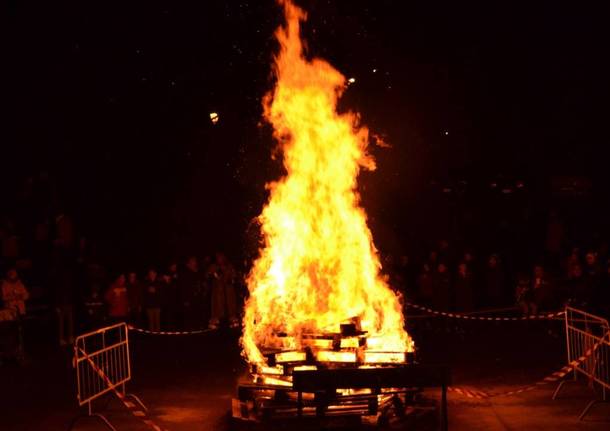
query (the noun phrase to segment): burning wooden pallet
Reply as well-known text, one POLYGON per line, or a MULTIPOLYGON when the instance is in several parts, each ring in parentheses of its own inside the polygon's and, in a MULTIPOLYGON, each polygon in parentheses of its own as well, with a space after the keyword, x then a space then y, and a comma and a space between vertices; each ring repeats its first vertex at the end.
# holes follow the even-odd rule
MULTIPOLYGON (((399 416, 404 414, 406 406, 413 405, 416 395, 421 392, 423 387, 438 386, 443 387, 443 394, 448 384, 448 372, 445 368, 416 365, 410 352, 393 352, 374 350, 375 338, 369 337, 355 324, 341 325, 341 332, 328 334, 301 334, 297 339, 280 333, 284 346, 289 348, 262 350, 268 362, 265 366, 253 365, 250 371, 250 379, 239 384, 237 398, 233 400, 233 418, 257 421, 272 419, 314 417, 321 418, 344 416, 356 416, 368 421, 377 421, 386 417, 390 410, 399 416)), ((446 411, 443 403, 442 412, 446 411)))

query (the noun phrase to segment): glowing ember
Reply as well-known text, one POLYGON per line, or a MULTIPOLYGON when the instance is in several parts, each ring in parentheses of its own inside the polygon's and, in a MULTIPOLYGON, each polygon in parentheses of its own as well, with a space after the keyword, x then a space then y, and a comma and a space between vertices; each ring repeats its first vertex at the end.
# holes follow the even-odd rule
MULTIPOLYGON (((357 176, 361 167, 375 169, 374 162, 366 153, 369 137, 368 130, 358 124, 358 116, 352 113, 338 114, 336 110, 337 101, 345 88, 346 78, 323 59, 304 59, 300 33, 300 22, 306 18, 305 13, 288 0, 278 0, 285 10, 286 25, 275 32, 281 48, 275 60, 276 86, 266 97, 264 103, 265 117, 273 126, 283 153, 283 162, 287 175, 279 181, 269 184, 270 198, 259 217, 265 244, 247 279, 250 295, 245 308, 242 343, 246 357, 252 363, 264 365, 266 361, 261 349, 284 349, 288 335, 294 351, 276 355, 277 361, 305 359, 305 354, 297 351, 309 344, 303 334, 340 333, 340 324, 358 321, 361 329, 374 338, 374 346, 368 345, 371 350, 386 352, 413 351, 412 342, 404 328, 400 301, 380 275, 380 264, 356 189, 357 176)), ((355 361, 356 353, 320 351, 318 355, 334 360, 355 361)))

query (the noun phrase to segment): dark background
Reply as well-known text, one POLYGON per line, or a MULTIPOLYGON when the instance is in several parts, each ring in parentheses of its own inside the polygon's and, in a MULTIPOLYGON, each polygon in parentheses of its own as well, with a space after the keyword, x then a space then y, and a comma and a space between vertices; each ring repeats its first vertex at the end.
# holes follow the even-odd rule
MULTIPOLYGON (((80 232, 97 242, 107 257, 144 263, 192 253, 205 254, 222 249, 239 260, 256 250, 256 228, 252 223, 266 198, 264 183, 281 175, 281 168, 269 158, 274 145, 268 127, 261 123, 261 98, 272 86, 273 31, 281 21, 280 9, 272 0, 175 2, 134 0, 95 2, 10 2, 4 88, 8 103, 2 135, 0 182, 4 213, 14 213, 24 179, 49 176, 54 208, 64 208, 76 221, 80 232), (220 122, 213 126, 208 113, 219 112, 220 122)), ((389 149, 372 149, 378 161, 378 171, 361 175, 361 193, 378 246, 383 252, 402 253, 442 238, 491 249, 500 238, 510 238, 516 250, 540 239, 549 209, 557 209, 574 236, 594 241, 604 235, 609 181, 606 153, 608 130, 608 31, 606 11, 588 2, 538 2, 340 1, 307 0, 299 2, 310 14, 304 32, 312 55, 324 57, 355 82, 346 92, 341 108, 360 112, 364 123, 393 146, 389 149)))

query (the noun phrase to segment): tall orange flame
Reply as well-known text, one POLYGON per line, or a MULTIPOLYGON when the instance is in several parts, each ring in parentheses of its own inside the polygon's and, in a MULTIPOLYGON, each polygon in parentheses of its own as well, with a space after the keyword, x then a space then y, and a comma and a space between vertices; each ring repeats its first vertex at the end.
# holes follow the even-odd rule
POLYGON ((374 160, 366 154, 369 137, 368 130, 358 124, 358 116, 352 113, 338 114, 336 108, 346 84, 345 77, 323 59, 305 59, 300 35, 300 22, 306 19, 306 14, 289 0, 277 0, 284 8, 286 25, 277 29, 276 36, 281 48, 275 59, 276 86, 264 99, 264 116, 272 125, 283 152, 283 162, 288 175, 269 185, 270 199, 258 219, 262 227, 264 246, 247 279, 250 295, 245 308, 242 343, 246 357, 251 363, 264 364, 265 360, 260 348, 285 348, 286 339, 278 337, 280 333, 288 334, 299 349, 300 334, 309 333, 339 332, 339 325, 357 317, 369 335, 368 350, 412 351, 412 341, 404 329, 401 303, 380 275, 380 263, 356 188, 360 168, 375 169, 374 160))

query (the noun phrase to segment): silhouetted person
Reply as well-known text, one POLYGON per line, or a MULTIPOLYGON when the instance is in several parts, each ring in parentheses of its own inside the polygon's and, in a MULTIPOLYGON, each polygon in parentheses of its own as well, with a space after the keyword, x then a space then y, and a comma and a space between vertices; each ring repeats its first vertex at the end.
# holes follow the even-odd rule
POLYGON ((105 308, 106 304, 104 302, 99 285, 93 285, 90 289, 89 294, 84 299, 84 304, 86 319, 86 327, 89 329, 95 329, 101 327, 105 321, 105 308))
POLYGON ((532 281, 532 288, 534 300, 537 306, 537 311, 543 309, 548 309, 552 307, 555 296, 554 288, 550 279, 547 275, 542 265, 535 265, 534 267, 532 281))
POLYGON ((560 254, 564 235, 564 227, 556 211, 552 210, 550 214, 547 228, 546 241, 545 246, 551 268, 557 269, 559 265, 560 254))
POLYGON ((160 331, 161 323, 161 308, 163 300, 163 296, 162 285, 158 279, 158 275, 156 269, 150 268, 143 282, 144 287, 143 292, 143 305, 146 313, 148 324, 148 329, 151 331, 160 331))
POLYGON ((592 287, 585 281, 581 264, 573 264, 566 283, 566 296, 571 305, 577 308, 586 308, 591 302, 593 292, 592 287))
POLYGON ((126 278, 124 274, 120 274, 115 280, 105 293, 104 298, 108 307, 108 317, 115 323, 125 321, 128 319, 129 313, 129 308, 128 295, 126 283, 126 278))
POLYGON ((598 286, 598 287, 593 293, 595 306, 594 311, 602 316, 607 319, 610 319, 610 260, 606 263, 606 268, 605 275, 602 281, 598 286))
POLYGON ((7 272, 5 279, 2 280, 0 292, 1 292, 3 302, 5 307, 13 311, 18 318, 25 316, 26 312, 26 302, 29 298, 29 293, 20 279, 17 270, 14 268, 10 268, 7 272))
POLYGON ((173 330, 178 329, 181 315, 180 296, 178 281, 178 265, 173 261, 168 267, 167 271, 162 275, 161 280, 163 286, 163 291, 164 297, 161 312, 163 317, 164 325, 173 330))
POLYGON ((453 261, 453 255, 452 257, 449 241, 445 239, 439 241, 438 247, 439 245, 438 252, 438 262, 443 263, 447 267, 451 266, 453 261))
POLYGON ((466 250, 463 255, 462 259, 462 263, 466 264, 468 268, 472 275, 475 271, 475 267, 474 269, 475 264, 475 260, 474 255, 471 250, 466 250))
POLYGON ((537 314, 538 309, 534 297, 531 280, 529 276, 525 274, 519 274, 517 277, 517 284, 515 292, 516 301, 520 308, 523 315, 526 316, 533 315, 537 314))
POLYGON ((396 276, 397 287, 400 292, 407 297, 412 296, 414 292, 415 279, 410 259, 408 255, 402 255, 399 259, 397 267, 395 270, 396 276))
POLYGON ((238 327, 239 323, 237 311, 236 296, 234 283, 235 281, 235 270, 225 256, 221 253, 216 253, 216 263, 210 266, 209 271, 212 277, 211 306, 211 316, 209 325, 212 329, 217 328, 222 319, 226 319, 231 327, 238 327))
POLYGON ((59 265, 54 266, 52 272, 51 282, 53 286, 54 300, 54 306, 58 321, 58 337, 60 345, 72 344, 74 337, 74 318, 75 308, 74 306, 76 294, 76 268, 73 262, 66 261, 59 265))
POLYGON ((585 256, 585 264, 583 268, 583 280, 585 284, 585 290, 587 293, 588 301, 581 303, 583 307, 590 309, 591 301, 593 298, 593 293, 598 290, 601 282, 602 272, 597 257, 597 253, 593 251, 589 251, 585 256))
POLYGON ((494 254, 491 254, 488 260, 485 275, 485 279, 484 281, 486 294, 488 305, 493 306, 503 305, 505 292, 505 277, 501 267, 498 255, 494 254))
POLYGON ((581 265, 580 249, 577 247, 573 247, 570 253, 565 260, 563 268, 566 278, 570 278, 570 273, 574 265, 581 265))
POLYGON ((419 299, 423 304, 428 305, 432 305, 432 299, 434 294, 433 289, 432 277, 430 268, 427 263, 422 266, 422 270, 419 275, 417 283, 418 285, 418 295, 419 299))
POLYGON ((439 263, 436 270, 432 276, 432 285, 433 295, 432 302, 435 309, 442 311, 448 311, 450 307, 451 297, 451 286, 450 275, 447 266, 443 263, 439 263))
POLYGON ((196 257, 190 257, 186 262, 184 270, 179 275, 178 279, 181 302, 183 309, 184 325, 185 329, 198 329, 202 327, 203 323, 203 302, 204 292, 203 275, 200 271, 196 257))
POLYGON ((6 219, 3 226, 0 229, 1 260, 3 267, 3 269, 9 269, 15 265, 20 255, 20 240, 15 228, 14 224, 11 219, 6 219))
POLYGON ((439 255, 437 251, 433 250, 429 252, 427 261, 425 262, 429 267, 431 271, 437 268, 437 265, 439 261, 439 255))
POLYGON ((62 211, 59 211, 55 219, 55 235, 54 246, 66 250, 74 249, 75 244, 75 237, 74 226, 71 218, 62 211))
POLYGON ((474 289, 473 276, 466 263, 462 262, 458 266, 455 283, 456 310, 463 312, 468 312, 474 310, 474 289))
POLYGON ((143 309, 144 285, 138 280, 137 273, 132 271, 128 273, 127 280, 127 286, 129 303, 130 313, 130 320, 135 324, 140 324, 142 320, 143 309))

